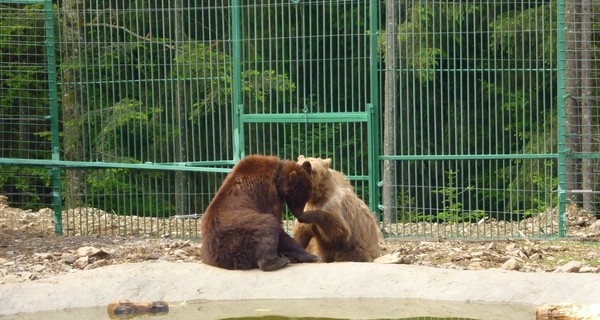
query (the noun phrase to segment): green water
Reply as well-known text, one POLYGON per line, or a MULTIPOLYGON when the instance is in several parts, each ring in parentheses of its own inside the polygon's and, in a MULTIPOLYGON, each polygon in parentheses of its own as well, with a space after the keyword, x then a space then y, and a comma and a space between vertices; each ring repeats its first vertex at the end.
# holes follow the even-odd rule
MULTIPOLYGON (((512 320, 533 319, 535 308, 530 306, 498 304, 484 304, 464 302, 455 302, 397 299, 307 299, 305 300, 259 300, 223 301, 169 302, 169 313, 160 315, 147 315, 131 318, 135 320, 164 320, 168 319, 189 320, 282 320, 290 319, 299 320, 317 320, 368 319, 372 320, 395 319, 430 320, 471 320, 475 319, 496 320, 512 320)), ((21 320, 30 319, 34 320, 109 319, 106 307, 94 307, 42 312, 0 316, 0 320, 21 320)))
MULTIPOLYGON (((229 318, 219 319, 222 320, 340 320, 344 318, 333 318, 311 317, 295 317, 273 316, 265 316, 263 317, 251 317, 229 318)), ((456 317, 449 318, 427 317, 412 317, 408 318, 385 318, 387 319, 379 318, 373 320, 388 320, 394 319, 394 320, 398 319, 407 320, 475 320, 471 318, 454 318, 456 317)))

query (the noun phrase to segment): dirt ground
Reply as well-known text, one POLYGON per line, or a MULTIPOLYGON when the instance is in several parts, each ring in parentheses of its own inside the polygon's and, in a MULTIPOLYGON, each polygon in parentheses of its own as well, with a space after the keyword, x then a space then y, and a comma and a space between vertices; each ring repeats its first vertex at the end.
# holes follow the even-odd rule
MULTIPOLYGON (((358 285, 354 293, 334 289, 347 284, 347 279, 339 278, 352 272, 354 281, 381 281, 381 288, 372 294, 386 296, 387 292, 401 291, 395 296, 437 299, 455 296, 460 302, 465 297, 476 299, 491 294, 489 288, 481 284, 494 286, 493 296, 483 302, 545 302, 548 297, 562 302, 565 286, 588 289, 578 292, 584 300, 591 293, 596 297, 600 290, 590 283, 588 273, 598 273, 600 268, 600 221, 573 206, 568 209, 568 238, 553 240, 539 240, 527 238, 486 241, 447 240, 442 238, 416 241, 386 240, 383 244, 383 262, 371 264, 322 264, 285 267, 291 271, 279 271, 272 276, 258 271, 250 273, 236 274, 201 265, 200 245, 197 241, 158 237, 55 236, 50 208, 35 212, 9 207, 4 196, 0 196, 0 287, 0 304, 31 309, 35 305, 23 298, 17 301, 1 301, 4 293, 6 300, 60 290, 56 285, 74 283, 75 289, 83 281, 97 284, 99 292, 90 298, 82 296, 77 301, 81 291, 74 289, 63 289, 69 292, 73 291, 73 305, 64 300, 64 307, 101 305, 107 301, 119 300, 114 294, 120 290, 119 283, 132 282, 132 271, 143 284, 149 270, 155 268, 156 277, 179 270, 174 279, 160 279, 165 291, 172 290, 174 281, 180 281, 182 287, 189 284, 181 279, 182 275, 199 268, 197 272, 213 274, 215 278, 229 279, 240 276, 233 289, 221 287, 189 294, 203 299, 225 290, 228 294, 221 297, 237 299, 247 295, 245 287, 256 287, 262 285, 262 277, 282 277, 274 282, 299 281, 292 274, 296 270, 319 275, 329 273, 307 297, 331 287, 323 298, 371 294, 365 289, 366 284, 358 285), (423 277, 421 288, 403 288, 405 283, 390 282, 389 278, 403 278, 408 274, 411 280, 423 277), (513 283, 531 281, 520 296, 515 294, 513 283), (104 277, 115 281, 116 288, 107 287, 104 277), (479 272, 491 272, 484 283, 479 272), (367 274, 362 280, 354 275, 361 273, 367 274), (374 273, 382 273, 381 278, 371 277, 374 273), (386 290, 385 285, 392 285, 395 289, 386 290), (389 263, 404 265, 393 268, 389 263), (105 301, 97 298, 106 293, 105 301), (246 285, 238 286, 249 281, 255 281, 246 285), (428 288, 440 285, 433 291, 428 288)), ((286 285, 282 285, 281 292, 277 297, 289 295, 286 285)), ((216 286, 215 281, 210 281, 202 286, 216 286)), ((146 298, 143 292, 136 292, 137 297, 146 298)), ((40 296, 38 301, 46 301, 48 297, 40 296)), ((270 297, 257 295, 256 300, 270 297)), ((272 291, 272 287, 266 287, 264 291, 272 291)))
MULTIPOLYGON (((143 237, 72 236, 54 236, 50 209, 42 209, 38 213, 9 207, 4 196, 0 196, 0 279, 0 283, 11 283, 31 281, 83 269, 87 270, 114 264, 152 260, 161 260, 175 262, 200 262, 200 245, 197 241, 167 238, 143 237)), ((568 212, 568 238, 552 240, 512 239, 488 241, 447 240, 441 239, 413 241, 387 240, 382 244, 383 254, 393 255, 395 263, 408 264, 448 269, 473 270, 500 268, 525 272, 575 272, 594 273, 600 270, 600 220, 571 206, 568 212)))

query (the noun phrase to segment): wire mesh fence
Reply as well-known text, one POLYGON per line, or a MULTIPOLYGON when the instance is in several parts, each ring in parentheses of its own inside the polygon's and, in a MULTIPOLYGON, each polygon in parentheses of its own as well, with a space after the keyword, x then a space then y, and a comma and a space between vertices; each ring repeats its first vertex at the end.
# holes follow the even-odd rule
POLYGON ((57 232, 73 235, 125 235, 161 237, 198 237, 197 220, 229 170, 241 158, 251 153, 272 154, 292 161, 300 155, 332 158, 334 168, 348 175, 357 193, 378 217, 386 237, 457 238, 549 237, 566 234, 567 204, 576 204, 590 214, 597 214, 597 184, 598 44, 600 37, 600 5, 593 3, 572 4, 566 1, 493 1, 477 2, 433 1, 308 1, 214 0, 191 3, 180 1, 59 1, 0 1, 0 194, 6 195, 11 206, 34 210, 51 207, 57 232))

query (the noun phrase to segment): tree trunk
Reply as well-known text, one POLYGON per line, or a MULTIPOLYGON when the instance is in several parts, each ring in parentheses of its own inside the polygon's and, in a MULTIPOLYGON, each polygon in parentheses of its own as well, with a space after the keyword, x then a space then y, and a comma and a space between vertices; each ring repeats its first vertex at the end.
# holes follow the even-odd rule
MULTIPOLYGON (((396 12, 394 4, 395 0, 386 0, 386 30, 385 63, 384 114, 384 155, 396 155, 395 140, 396 124, 395 126, 396 95, 396 12)), ((384 160, 383 167, 383 188, 382 193, 384 208, 384 218, 390 223, 394 223, 397 221, 396 178, 395 160, 384 160)))
MULTIPOLYGON (((179 133, 176 139, 175 162, 184 163, 188 161, 187 152, 187 122, 186 120, 188 116, 186 99, 187 95, 185 80, 180 78, 182 73, 175 69, 174 75, 176 76, 174 88, 173 111, 174 120, 172 123, 176 125, 179 133)), ((189 214, 188 195, 189 191, 188 184, 188 172, 184 171, 176 171, 175 176, 175 197, 177 214, 189 214)), ((186 36, 184 29, 184 8, 183 1, 174 1, 174 16, 170 24, 173 28, 174 32, 173 42, 177 48, 181 48, 186 36)), ((173 68, 180 68, 176 63, 173 68)))
MULTIPOLYGON (((79 28, 83 22, 79 16, 80 4, 80 0, 64 0, 61 7, 62 35, 62 48, 61 48, 63 59, 62 83, 63 85, 62 89, 63 123, 64 159, 70 161, 85 161, 84 150, 86 138, 82 123, 81 95, 76 84, 80 78, 80 70, 76 67, 80 52, 84 52, 85 48, 79 48, 80 39, 79 28)), ((67 170, 65 184, 66 188, 65 193, 65 205, 71 207, 83 205, 83 197, 85 186, 85 170, 67 170)))
MULTIPOLYGON (((565 132, 566 136, 565 140, 566 146, 572 152, 581 152, 580 110, 576 99, 580 96, 580 51, 577 45, 580 39, 579 28, 580 15, 578 13, 580 8, 573 0, 569 0, 566 4, 565 24, 567 29, 565 35, 565 90, 567 97, 565 100, 565 132)), ((565 168, 566 172, 566 191, 580 189, 581 178, 579 164, 579 160, 572 158, 568 158, 565 168)), ((579 202, 580 194, 576 193, 568 192, 567 199, 575 203, 579 202)))
MULTIPOLYGON (((595 86, 594 75, 594 53, 592 43, 593 15, 591 0, 583 0, 581 3, 581 49, 580 48, 582 65, 581 66, 581 114, 582 154, 591 154, 594 152, 593 147, 592 134, 593 121, 592 110, 595 104, 594 97, 594 90, 595 86)), ((582 189, 587 191, 583 195, 583 209, 589 212, 594 212, 594 194, 586 190, 594 190, 594 159, 588 158, 582 160, 581 174, 582 172, 582 189)))

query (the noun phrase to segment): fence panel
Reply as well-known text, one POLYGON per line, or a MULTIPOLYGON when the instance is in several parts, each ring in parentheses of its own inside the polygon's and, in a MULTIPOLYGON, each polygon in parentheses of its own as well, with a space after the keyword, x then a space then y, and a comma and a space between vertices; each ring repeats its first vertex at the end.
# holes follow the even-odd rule
MULTIPOLYGON (((3 195, 10 199, 11 205, 30 210, 39 209, 40 202, 61 208, 60 195, 52 190, 60 186, 59 171, 55 168, 23 167, 20 161, 10 159, 59 159, 59 137, 55 42, 52 6, 48 1, 29 1, 1 1, 0 15, 0 158, 7 159, 0 168, 0 183, 3 195)), ((59 222, 59 216, 47 217, 47 221, 59 222)), ((56 231, 61 231, 58 223, 56 231)))
POLYGON ((372 153, 375 144, 371 131, 373 126, 370 87, 371 71, 369 63, 372 56, 370 41, 374 35, 369 34, 367 27, 371 18, 371 0, 345 2, 317 1, 277 1, 266 4, 262 0, 241 1, 239 9, 241 42, 240 52, 242 58, 240 67, 243 80, 253 80, 261 90, 258 95, 240 93, 240 120, 243 131, 242 142, 244 154, 258 153, 278 155, 287 159, 295 159, 299 156, 331 158, 333 168, 348 175, 360 196, 375 209, 378 200, 370 191, 376 188, 377 174, 369 159, 377 155, 372 153))
POLYGON ((485 238, 566 236, 566 219, 571 209, 594 215, 598 209, 597 143, 600 6, 593 2, 571 4, 564 1, 489 1, 485 2, 360 0, 354 1, 316 1, 206 0, 198 4, 180 1, 61 1, 52 10, 52 1, 0 0, 0 193, 7 196, 11 206, 34 210, 53 207, 55 231, 80 235, 102 234, 165 237, 197 237, 197 219, 230 169, 242 156, 257 152, 294 160, 298 155, 332 157, 334 168, 348 174, 357 192, 380 218, 386 237, 415 238, 485 238))
POLYGON ((382 72, 383 78, 381 131, 383 135, 382 160, 384 187, 382 191, 387 230, 392 236, 407 237, 456 238, 544 237, 558 234, 558 212, 554 209, 558 204, 557 91, 557 59, 556 48, 557 4, 545 1, 464 2, 438 1, 414 1, 387 8, 386 23, 398 27, 386 30, 382 72))

